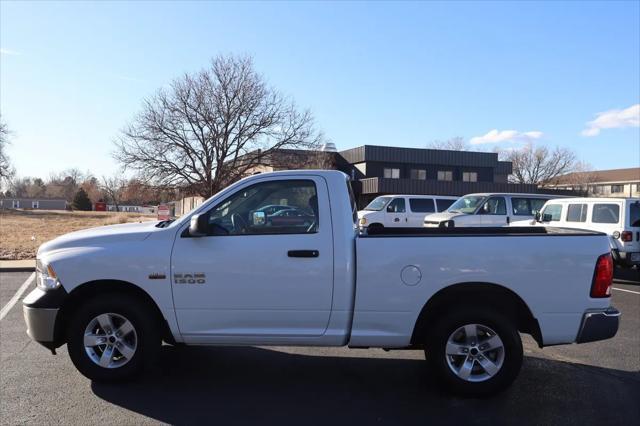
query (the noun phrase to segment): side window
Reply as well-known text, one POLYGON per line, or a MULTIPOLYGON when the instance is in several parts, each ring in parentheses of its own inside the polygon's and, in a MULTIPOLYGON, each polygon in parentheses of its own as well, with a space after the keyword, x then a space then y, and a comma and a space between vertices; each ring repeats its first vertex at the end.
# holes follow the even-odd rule
POLYGON ((546 199, 532 198, 530 200, 529 198, 530 205, 531 215, 535 217, 536 213, 540 212, 545 203, 549 200, 546 199))
POLYGON ((426 199, 410 198, 409 200, 410 208, 412 212, 421 213, 431 213, 435 212, 434 203, 432 199, 426 199))
POLYGON ((406 209, 405 206, 405 202, 404 198, 395 198, 387 207, 387 212, 394 213, 405 213, 406 209))
POLYGON ((507 215, 506 208, 506 200, 502 197, 492 197, 486 201, 480 209, 479 214, 494 215, 507 215))
POLYGON ((549 215, 550 222, 551 221, 560 221, 561 217, 562 209, 562 205, 558 204, 548 204, 541 213, 544 221, 545 216, 549 215))
POLYGON ((512 210, 514 215, 519 216, 527 216, 531 215, 530 200, 525 198, 511 198, 512 206, 512 210))
POLYGON ((568 206, 566 220, 568 222, 586 222, 587 210, 587 204, 569 204, 568 206))
POLYGON ((593 208, 592 219, 592 223, 602 223, 615 224, 619 222, 619 213, 620 208, 618 204, 594 204, 593 208))
POLYGON ((437 210, 438 212, 442 212, 448 209, 456 200, 442 199, 436 199, 437 210))
POLYGON ((209 211, 210 235, 250 235, 273 234, 299 234, 314 233, 318 231, 319 218, 317 192, 314 182, 310 180, 276 180, 262 183, 258 183, 235 193, 209 211))

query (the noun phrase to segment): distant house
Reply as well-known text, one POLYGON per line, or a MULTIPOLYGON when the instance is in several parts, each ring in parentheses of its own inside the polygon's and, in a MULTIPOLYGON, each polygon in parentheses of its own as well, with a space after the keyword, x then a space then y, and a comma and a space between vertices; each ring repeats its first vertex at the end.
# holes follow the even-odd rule
POLYGON ((579 191, 589 196, 600 197, 640 197, 640 168, 628 168, 624 169, 617 169, 571 173, 558 177, 554 181, 549 187, 566 190, 579 191))
POLYGON ((4 197, 0 199, 0 208, 9 209, 23 209, 46 210, 66 210, 67 206, 67 201, 63 199, 45 198, 35 198, 13 197, 4 197))

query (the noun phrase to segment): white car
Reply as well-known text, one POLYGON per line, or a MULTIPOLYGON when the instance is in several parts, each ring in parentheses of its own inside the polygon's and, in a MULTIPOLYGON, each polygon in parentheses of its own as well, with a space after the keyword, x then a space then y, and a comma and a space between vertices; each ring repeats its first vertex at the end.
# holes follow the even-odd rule
POLYGON ((488 193, 466 195, 460 198, 444 212, 432 214, 425 216, 423 222, 424 227, 490 227, 513 226, 524 226, 531 225, 535 215, 549 199, 555 198, 557 196, 538 194, 488 193))
POLYGON ((607 234, 610 238, 610 245, 615 263, 624 266, 640 265, 640 198, 565 198, 547 202, 536 219, 540 225, 550 227, 561 227, 593 230, 607 234))
POLYGON ((360 234, 357 228, 356 208, 347 175, 340 172, 307 170, 257 174, 233 184, 178 220, 108 226, 70 233, 43 244, 37 252, 37 286, 22 302, 30 338, 53 350, 65 343, 71 360, 80 372, 94 381, 125 381, 152 364, 161 350, 161 341, 191 345, 283 345, 371 347, 424 350, 434 375, 455 392, 474 395, 492 394, 508 386, 516 377, 524 360, 520 332, 530 334, 542 346, 608 339, 617 333, 620 312, 609 305, 613 268, 607 237, 597 232, 535 227, 478 229, 383 228, 360 234), (303 217, 272 217, 259 207, 284 204, 308 213, 314 220, 303 217))
POLYGON ((445 211, 459 197, 427 195, 386 195, 377 197, 372 201, 362 210, 358 212, 359 226, 363 228, 396 227, 421 227, 425 216, 432 213, 445 211))

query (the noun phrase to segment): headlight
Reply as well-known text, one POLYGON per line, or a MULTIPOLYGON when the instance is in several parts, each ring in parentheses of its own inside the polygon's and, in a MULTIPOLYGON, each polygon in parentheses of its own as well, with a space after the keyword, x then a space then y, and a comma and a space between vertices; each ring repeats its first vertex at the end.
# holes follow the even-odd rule
POLYGON ((43 264, 38 260, 36 263, 36 277, 37 287, 44 291, 51 290, 59 287, 60 283, 58 279, 56 274, 51 265, 47 265, 43 264))
POLYGON ((362 226, 366 225, 367 221, 368 220, 364 217, 362 217, 361 219, 360 217, 359 224, 362 226))

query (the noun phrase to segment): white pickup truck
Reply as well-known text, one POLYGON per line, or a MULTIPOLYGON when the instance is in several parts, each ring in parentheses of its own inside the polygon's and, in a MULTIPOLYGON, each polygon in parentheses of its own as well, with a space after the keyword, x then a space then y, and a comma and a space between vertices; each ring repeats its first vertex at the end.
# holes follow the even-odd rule
POLYGON ((163 341, 172 344, 203 345, 295 345, 424 350, 435 375, 454 392, 470 395, 490 394, 505 388, 516 378, 522 363, 523 350, 519 332, 531 334, 540 346, 587 342, 611 338, 617 331, 620 312, 610 306, 612 263, 607 236, 595 232, 538 227, 520 228, 398 228, 359 234, 356 210, 347 176, 338 171, 290 171, 255 175, 233 184, 178 220, 109 226, 71 233, 41 245, 37 257, 37 286, 24 300, 24 314, 30 337, 53 350, 66 342, 71 360, 82 374, 96 381, 114 381, 129 378, 152 363, 163 341), (279 215, 282 210, 295 210, 296 214, 279 215))

